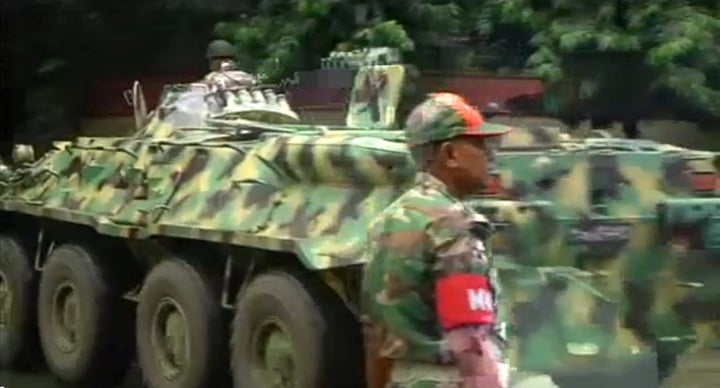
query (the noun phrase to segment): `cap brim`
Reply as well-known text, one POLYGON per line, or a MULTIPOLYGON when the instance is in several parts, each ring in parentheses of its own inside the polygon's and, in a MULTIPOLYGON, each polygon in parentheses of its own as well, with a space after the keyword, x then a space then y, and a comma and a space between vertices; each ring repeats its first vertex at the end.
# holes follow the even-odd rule
POLYGON ((499 124, 489 123, 485 122, 475 129, 466 133, 466 135, 475 136, 491 136, 507 134, 508 132, 512 131, 513 128, 510 126, 499 124))

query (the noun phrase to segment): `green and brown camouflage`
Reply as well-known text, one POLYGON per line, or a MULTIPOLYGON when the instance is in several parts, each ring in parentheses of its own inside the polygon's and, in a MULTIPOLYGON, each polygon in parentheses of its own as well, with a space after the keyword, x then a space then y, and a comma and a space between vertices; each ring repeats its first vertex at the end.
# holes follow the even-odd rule
MULTIPOLYGON (((60 143, 33 163, 21 157, 0 187, 0 220, 5 232, 18 230, 13 221, 30 217, 32 228, 24 221, 24 233, 42 234, 40 226, 48 220, 91 228, 96 234, 114 237, 138 248, 136 242, 196 241, 265 252, 281 252, 297 259, 305 271, 317 272, 354 312, 358 301, 357 279, 370 223, 411 185, 416 171, 402 133, 394 121, 404 75, 403 65, 389 64, 361 68, 357 75, 345 127, 303 124, 277 88, 259 85, 223 89, 203 83, 168 86, 158 105, 131 136, 110 138, 83 137, 60 143)), ((501 309, 508 318, 511 363, 520 370, 540 371, 561 378, 587 373, 604 373, 632 369, 658 351, 664 358, 708 347, 720 337, 720 202, 719 155, 640 140, 605 138, 576 138, 549 128, 515 128, 504 140, 496 159, 496 185, 466 201, 493 222, 497 230, 491 242, 502 280, 501 309)), ((250 256, 235 256, 231 262, 240 264, 250 256)), ((666 374, 673 367, 660 363, 666 374)))
MULTIPOLYGON (((487 136, 486 143, 491 138, 499 143, 502 139, 496 135, 503 135, 511 130, 508 126, 484 122, 482 116, 476 111, 463 99, 455 94, 445 93, 433 93, 432 97, 417 106, 408 117, 405 130, 406 142, 410 148, 420 145, 443 141, 462 135, 474 135, 487 136)), ((494 150, 495 146, 490 146, 494 150)))
POLYGON ((396 112, 400 97, 405 71, 404 67, 396 65, 379 65, 379 66, 360 68, 357 75, 358 82, 352 90, 346 121, 347 127, 373 128, 384 129, 391 128, 396 122, 396 112))
MULTIPOLYGON (((364 305, 363 314, 385 334, 379 352, 381 356, 389 358, 430 363, 446 358, 447 347, 443 345, 441 331, 432 306, 428 306, 434 286, 433 279, 442 278, 452 273, 471 273, 489 276, 492 272, 486 261, 476 259, 475 251, 477 238, 485 239, 491 226, 486 218, 472 218, 477 215, 463 206, 461 202, 449 194, 445 185, 430 174, 422 172, 417 175, 416 183, 390 206, 370 225, 367 250, 364 255, 366 263, 362 300, 364 305), (471 233, 476 228, 481 229, 477 236, 471 233)), ((483 247, 482 257, 487 259, 487 253, 483 247)))

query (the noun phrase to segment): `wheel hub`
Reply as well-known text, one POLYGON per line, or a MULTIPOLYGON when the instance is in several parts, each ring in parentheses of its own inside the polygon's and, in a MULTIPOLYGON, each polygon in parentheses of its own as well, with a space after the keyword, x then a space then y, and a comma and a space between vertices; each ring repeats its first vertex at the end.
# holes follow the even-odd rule
POLYGON ((79 306, 76 289, 70 282, 64 282, 57 288, 53 298, 51 323, 55 341, 59 349, 63 352, 68 353, 73 351, 77 348, 78 340, 78 332, 79 306))
POLYGON ((275 388, 289 388, 294 386, 295 366, 293 354, 293 348, 291 339, 287 332, 279 321, 275 319, 271 319, 262 324, 255 332, 253 340, 253 369, 254 381, 262 383, 259 385, 275 388))
POLYGON ((169 297, 165 297, 160 301, 153 317, 151 339, 156 359, 164 377, 169 380, 173 380, 183 373, 185 365, 189 365, 190 357, 190 350, 187 321, 184 313, 179 304, 169 297))
POLYGON ((4 329, 10 324, 12 316, 11 317, 12 301, 12 293, 8 284, 6 276, 4 272, 0 271, 0 329, 4 329))

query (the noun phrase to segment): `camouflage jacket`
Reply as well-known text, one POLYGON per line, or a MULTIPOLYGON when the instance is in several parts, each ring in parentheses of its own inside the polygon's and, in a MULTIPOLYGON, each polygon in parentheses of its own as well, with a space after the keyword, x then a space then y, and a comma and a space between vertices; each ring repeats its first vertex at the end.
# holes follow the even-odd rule
MULTIPOLYGON (((451 273, 480 273, 494 278, 483 242, 472 233, 471 227, 480 220, 489 225, 486 219, 449 194, 445 185, 436 178, 426 173, 419 173, 415 185, 400 197, 375 220, 370 228, 368 245, 365 253, 367 262, 362 283, 362 309, 363 319, 380 343, 380 356, 388 358, 437 363, 449 362, 435 307, 435 281, 451 273)), ((493 290, 498 290, 493 283, 493 290)))
POLYGON ((248 73, 238 70, 227 70, 225 71, 214 71, 207 74, 202 81, 209 84, 223 89, 235 87, 249 87, 254 86, 258 83, 255 77, 248 73))

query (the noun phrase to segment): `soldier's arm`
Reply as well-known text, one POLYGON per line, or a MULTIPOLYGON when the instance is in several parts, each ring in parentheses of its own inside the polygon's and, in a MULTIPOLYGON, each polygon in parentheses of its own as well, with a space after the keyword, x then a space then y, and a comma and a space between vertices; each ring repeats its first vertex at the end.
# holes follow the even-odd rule
POLYGON ((449 348, 458 364, 465 388, 484 387, 499 387, 497 356, 490 337, 495 318, 492 290, 486 262, 480 260, 484 246, 472 236, 469 229, 456 219, 438 219, 429 227, 428 234, 436 253, 434 267, 437 314, 449 348))
POLYGON ((429 219, 420 212, 400 207, 397 211, 384 219, 380 234, 375 234, 376 244, 373 261, 377 263, 382 263, 383 291, 374 297, 376 305, 381 307, 384 325, 402 341, 413 343, 415 348, 425 348, 429 354, 439 352, 440 343, 433 341, 412 328, 416 328, 417 322, 412 321, 413 317, 434 314, 421 294, 426 291, 428 276, 431 270, 431 252, 426 232, 429 219))
POLYGON ((488 275, 488 264, 484 255, 484 247, 480 241, 472 235, 469 224, 464 219, 452 219, 457 216, 451 213, 444 217, 435 219, 429 226, 427 232, 434 254, 433 272, 435 279, 435 284, 437 311, 440 322, 444 329, 449 330, 459 326, 474 325, 493 325, 495 317, 491 281, 488 275))

